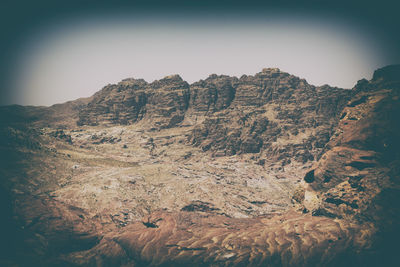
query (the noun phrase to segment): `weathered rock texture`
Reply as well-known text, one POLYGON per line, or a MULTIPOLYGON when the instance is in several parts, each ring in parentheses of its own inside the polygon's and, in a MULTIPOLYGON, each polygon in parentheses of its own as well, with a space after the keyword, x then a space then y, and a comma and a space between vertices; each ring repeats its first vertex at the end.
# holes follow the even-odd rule
POLYGON ((220 75, 220 76, 213 74, 206 79, 192 84, 190 87, 191 96, 190 94, 190 106, 194 114, 198 115, 202 115, 209 114, 228 108, 231 104, 235 97, 236 89, 240 81, 235 77, 231 77, 224 75, 220 75))
POLYGON ((233 155, 237 153, 258 153, 262 156, 282 161, 284 166, 292 160, 296 160, 304 163, 317 157, 332 133, 337 122, 339 113, 345 104, 350 91, 327 86, 317 87, 310 85, 304 80, 280 71, 279 69, 265 69, 254 76, 242 76, 237 83, 235 96, 228 109, 206 116, 205 120, 195 128, 190 137, 192 143, 201 147, 204 151, 212 150, 221 155, 233 155))
MULTIPOLYGON (((244 76, 239 79, 214 75, 190 86, 178 76, 170 76, 150 84, 143 81, 130 79, 107 87, 92 97, 86 106, 72 102, 63 106, 79 117, 80 128, 69 126, 71 122, 58 124, 65 129, 43 128, 46 124, 34 115, 41 114, 47 108, 25 108, 33 113, 26 115, 23 107, 8 107, 3 109, 6 115, 1 117, 0 162, 0 206, 3 216, 1 231, 0 265, 5 266, 363 266, 394 266, 398 261, 397 251, 400 217, 400 125, 397 118, 400 113, 400 66, 389 66, 375 72, 372 81, 362 80, 351 90, 309 86, 305 81, 275 69, 266 69, 254 76, 244 76), (9 120, 14 113, 16 120, 9 120)), ((63 118, 53 114, 51 118, 63 118)))
POLYGON ((264 69, 254 76, 243 76, 239 79, 235 77, 211 75, 206 79, 189 85, 176 75, 168 76, 161 80, 148 84, 142 80, 128 79, 116 85, 109 85, 93 96, 93 100, 79 112, 79 125, 98 125, 131 124, 142 120, 153 128, 158 129, 173 127, 187 118, 186 122, 196 126, 189 137, 189 142, 206 150, 214 151, 216 155, 233 155, 239 153, 260 153, 260 156, 282 161, 284 166, 292 160, 304 162, 318 157, 336 125, 339 115, 351 91, 327 86, 317 87, 310 85, 304 80, 276 69, 264 69))
POLYGON ((376 71, 371 81, 362 80, 354 88, 352 97, 342 112, 341 119, 335 133, 327 145, 327 151, 317 163, 315 163, 306 180, 309 184, 310 190, 319 192, 320 204, 314 213, 335 218, 344 218, 353 220, 360 224, 372 224, 376 232, 372 251, 378 251, 382 256, 382 261, 369 264, 374 265, 388 265, 396 261, 394 249, 400 237, 398 226, 400 221, 399 213, 400 193, 400 126, 399 122, 400 108, 400 66, 390 66, 376 71))
MULTIPOLYGON (((84 253, 85 257, 93 259, 95 255, 106 255, 104 261, 115 264, 126 263, 142 265, 177 265, 256 266, 335 266, 339 265, 350 266, 360 265, 367 266, 390 266, 397 261, 396 247, 400 234, 398 229, 400 194, 400 130, 397 117, 400 112, 400 79, 387 79, 384 69, 377 72, 371 81, 361 81, 352 91, 352 96, 343 109, 338 127, 326 147, 325 152, 304 177, 308 185, 299 198, 299 193, 294 195, 303 213, 291 210, 281 215, 244 219, 233 219, 218 215, 213 215, 211 211, 198 213, 182 212, 175 213, 155 212, 143 221, 148 223, 131 225, 122 233, 116 236, 107 236, 93 249, 84 253), (106 251, 114 251, 113 255, 106 251)), ((87 264, 80 258, 75 258, 74 263, 87 264)), ((220 121, 215 121, 210 126, 220 125, 220 121)))
POLYGON ((146 107, 147 110, 146 117, 156 128, 167 128, 174 127, 184 119, 184 115, 189 105, 189 97, 190 93, 189 88, 189 84, 182 80, 182 78, 178 75, 170 75, 158 81, 155 81, 148 86, 150 87, 148 99, 149 98, 148 104, 146 107))
POLYGON ((171 75, 150 84, 141 79, 126 79, 115 85, 109 85, 104 88, 93 96, 93 100, 83 109, 79 113, 78 125, 94 125, 131 124, 141 120, 145 117, 157 128, 165 128, 172 127, 183 120, 185 111, 187 110, 189 103, 189 85, 178 75, 171 75))
POLYGON ((133 123, 141 119, 145 112, 145 107, 148 98, 146 92, 147 83, 144 80, 126 79, 115 85, 108 85, 94 95, 92 101, 89 102, 87 106, 79 112, 79 118, 78 125, 100 125, 110 123, 128 124, 133 123))

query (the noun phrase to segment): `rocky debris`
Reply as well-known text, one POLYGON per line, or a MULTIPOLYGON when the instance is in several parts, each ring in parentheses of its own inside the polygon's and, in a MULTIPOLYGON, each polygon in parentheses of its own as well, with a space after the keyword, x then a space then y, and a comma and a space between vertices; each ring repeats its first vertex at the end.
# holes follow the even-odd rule
POLYGON ((292 199, 298 203, 302 203, 304 201, 305 197, 305 190, 302 186, 298 186, 300 187, 297 187, 293 194, 292 199))
POLYGON ((220 209, 213 207, 214 206, 210 203, 209 203, 201 201, 194 201, 190 204, 185 206, 180 210, 182 211, 195 212, 193 211, 210 212, 215 211, 220 209))
POLYGON ((118 142, 122 140, 119 137, 111 136, 97 135, 95 134, 91 136, 92 144, 101 144, 108 143, 113 144, 118 142))
POLYGON ((50 136, 57 138, 66 142, 70 144, 72 144, 72 142, 71 135, 66 134, 63 130, 59 129, 61 130, 57 130, 49 133, 50 136))
POLYGON ((157 222, 158 222, 162 220, 162 218, 152 219, 151 221, 150 216, 147 218, 147 221, 142 221, 142 224, 148 228, 158 228, 157 222))
POLYGON ((110 214, 110 217, 113 223, 117 225, 117 227, 125 227, 129 222, 129 216, 128 218, 129 213, 127 212, 121 212, 123 213, 114 214, 110 214))
POLYGON ((304 178, 305 182, 310 183, 314 182, 314 170, 309 170, 311 171, 307 172, 304 178))
POLYGON ((0 127, 0 149, 6 150, 10 149, 14 150, 17 148, 37 149, 41 149, 41 142, 43 141, 40 135, 41 135, 39 131, 33 128, 27 127, 0 127))

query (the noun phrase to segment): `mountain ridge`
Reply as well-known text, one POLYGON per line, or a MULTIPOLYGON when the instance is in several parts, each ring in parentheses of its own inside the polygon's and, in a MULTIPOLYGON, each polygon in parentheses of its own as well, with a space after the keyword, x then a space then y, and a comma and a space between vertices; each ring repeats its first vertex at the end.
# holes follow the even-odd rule
POLYGON ((88 105, 79 111, 78 126, 115 125, 127 125, 140 122, 153 130, 176 127, 180 125, 197 125, 189 138, 191 143, 202 147, 204 151, 211 149, 218 155, 223 150, 225 155, 232 155, 238 153, 257 153, 261 151, 274 155, 278 158, 293 156, 298 160, 304 162, 318 156, 321 149, 337 123, 339 113, 351 91, 325 85, 320 87, 311 86, 304 80, 275 68, 266 68, 254 75, 244 75, 240 78, 213 74, 204 80, 189 84, 178 75, 167 76, 160 80, 148 83, 141 79, 125 79, 118 84, 108 85, 94 95, 88 105), (289 142, 286 132, 296 135, 300 134, 297 141, 291 144, 303 146, 302 155, 296 155, 297 151, 282 151, 281 143, 289 142), (227 135, 228 139, 217 141, 227 135), (313 127, 313 132, 305 130, 313 127))
MULTIPOLYGON (((184 81, 178 74, 168 75, 161 79, 149 83, 141 79, 130 78, 124 79, 120 82, 116 84, 110 84, 105 87, 92 96, 99 98, 101 94, 109 100, 110 96, 108 94, 113 93, 116 98, 118 94, 123 99, 117 99, 114 103, 120 101, 133 101, 131 94, 138 90, 142 93, 147 92, 149 98, 153 91, 167 89, 162 86, 170 86, 169 90, 181 88, 181 89, 188 88, 187 95, 185 99, 176 98, 175 101, 190 101, 190 103, 185 103, 187 107, 180 107, 181 112, 190 107, 196 109, 198 105, 209 105, 217 100, 220 90, 226 103, 220 103, 226 109, 236 97, 236 86, 240 86, 240 83, 250 82, 256 78, 260 83, 264 80, 275 80, 273 79, 281 80, 286 77, 290 77, 290 82, 299 84, 286 84, 289 86, 299 86, 300 91, 309 85, 305 80, 281 71, 277 68, 264 68, 262 71, 253 75, 243 75, 239 78, 232 76, 211 74, 204 80, 202 79, 191 84, 184 81), (206 90, 208 94, 200 101, 196 101, 196 97, 202 90, 206 90), (215 84, 222 81, 222 85, 215 84), (223 96, 225 92, 228 96, 223 96)), ((106 110, 110 113, 114 113, 114 117, 105 119, 101 122, 111 124, 115 123, 130 124, 142 119, 137 117, 133 118, 121 119, 117 116, 124 110, 121 106, 119 110, 106 110)), ((100 122, 93 122, 87 119, 85 115, 85 111, 81 111, 78 124, 83 125, 95 125, 100 122)), ((138 101, 135 101, 125 108, 132 107, 134 111, 136 108, 141 108, 148 103, 138 101)), ((328 90, 347 90, 335 87, 331 87, 327 85, 317 87, 313 86, 310 87, 328 90)), ((258 101, 253 97, 252 101, 244 101, 251 105, 258 101)), ((90 105, 101 104, 98 98, 95 103, 92 101, 90 105)), ((261 86, 278 86, 271 84, 264 84, 261 86)), ((147 98, 144 93, 137 97, 142 97, 147 98)), ((102 115, 99 109, 95 115, 102 115)), ((172 127, 167 124, 160 127, 172 127)), ((220 109, 214 107, 214 111, 219 111, 220 109)), ((157 99, 161 102, 164 99, 157 99)), ((173 106, 169 108, 178 108, 173 106)))
POLYGON ((0 264, 14 266, 252 266, 393 266, 397 261, 397 244, 399 239, 400 137, 398 118, 400 111, 400 67, 390 66, 377 71, 372 80, 360 80, 352 90, 336 90, 329 87, 314 87, 288 75, 281 75, 274 70, 235 80, 225 76, 213 76, 193 86, 174 76, 154 83, 155 89, 141 99, 143 81, 125 80, 121 86, 109 86, 92 98, 53 107, 52 114, 46 114, 42 108, 22 107, 8 107, 0 123, 1 211, 5 217, 1 231, 0 264), (82 111, 89 117, 113 122, 94 126, 74 124, 82 111), (132 108, 134 112, 119 115, 139 119, 129 125, 114 120, 115 110, 132 108), (232 83, 235 87, 235 99, 231 95, 232 83), (181 121, 170 121, 177 116, 183 116, 181 121), (191 98, 186 98, 191 85, 191 98), (50 118, 61 120, 45 122, 50 118))

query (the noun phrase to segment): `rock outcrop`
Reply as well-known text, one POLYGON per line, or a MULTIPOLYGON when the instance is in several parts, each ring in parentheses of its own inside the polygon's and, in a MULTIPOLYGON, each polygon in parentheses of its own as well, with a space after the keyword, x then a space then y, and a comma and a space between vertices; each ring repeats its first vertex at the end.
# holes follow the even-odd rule
POLYGON ((224 75, 219 75, 213 74, 206 79, 192 84, 190 87, 191 96, 190 94, 190 107, 195 115, 200 115, 211 114, 228 108, 231 104, 235 97, 236 89, 240 81, 235 77, 231 77, 224 75))
POLYGON ((195 127, 190 137, 190 141, 195 145, 202 147, 204 151, 211 150, 220 155, 232 155, 238 153, 260 153, 260 156, 280 160, 285 164, 291 159, 302 162, 308 161, 318 157, 333 131, 339 118, 339 114, 346 102, 351 91, 327 86, 316 87, 308 84, 306 81, 277 69, 265 69, 254 76, 242 76, 237 83, 235 97, 229 107, 230 108, 208 115, 202 123, 195 127))
MULTIPOLYGON (((109 85, 89 99, 90 103, 74 102, 53 108, 54 112, 69 110, 79 117, 80 128, 70 126, 70 122, 53 125, 44 124, 37 115, 51 108, 9 107, 1 109, 7 114, 0 119, 0 175, 0 207, 3 215, 0 245, 0 265, 9 266, 315 266, 396 266, 400 216, 400 125, 397 118, 400 113, 400 66, 390 66, 376 71, 371 81, 362 80, 350 91, 327 86, 315 87, 305 81, 276 69, 265 69, 256 75, 237 78, 213 75, 205 80, 189 85, 176 75, 148 84, 143 80, 127 79, 116 85, 109 85)), ((63 118, 53 114, 50 118, 63 118)))
POLYGON ((185 111, 188 110, 190 93, 189 88, 189 84, 183 80, 179 75, 170 75, 158 81, 155 81, 149 85, 148 96, 148 105, 146 105, 146 119, 158 129, 174 127, 184 119, 185 111))
POLYGON ((79 113, 78 125, 105 125, 120 124, 124 125, 134 123, 146 117, 155 127, 160 128, 172 127, 183 120, 185 111, 187 110, 189 102, 189 85, 178 75, 171 75, 150 84, 141 79, 126 79, 117 84, 107 86, 93 96, 93 100, 83 109, 79 113))
POLYGON ((372 251, 380 255, 382 260, 369 263, 373 266, 378 265, 388 266, 397 260, 394 251, 400 236, 400 232, 398 228, 400 209, 399 210, 400 196, 400 126, 398 117, 400 113, 400 66, 390 66, 375 71, 372 81, 362 80, 353 88, 353 95, 342 111, 341 119, 334 134, 326 146, 327 150, 306 176, 305 181, 310 185, 306 194, 312 195, 316 191, 318 197, 314 199, 319 205, 312 205, 312 198, 305 202, 305 207, 315 214, 351 220, 359 224, 371 225, 371 232, 375 232, 372 251))
POLYGON ((79 113, 78 125, 98 125, 131 124, 141 120, 151 128, 155 129, 170 128, 176 126, 187 118, 186 123, 196 126, 187 140, 205 151, 211 150, 215 155, 231 155, 243 153, 260 153, 259 157, 281 160, 283 165, 290 163, 290 158, 303 163, 318 157, 337 123, 339 114, 350 94, 349 90, 334 88, 327 85, 319 87, 311 86, 304 80, 276 69, 265 69, 253 76, 231 77, 224 75, 211 75, 206 79, 189 85, 176 74, 149 84, 142 80, 128 79, 114 85, 108 85, 93 96, 93 100, 79 113))
MULTIPOLYGON (((76 255, 69 259, 76 264, 121 264, 161 266, 177 265, 212 266, 312 266, 316 265, 331 266, 392 266, 397 260, 397 244, 400 234, 398 229, 400 194, 400 142, 400 130, 397 117, 400 112, 400 82, 395 79, 388 79, 384 69, 378 71, 370 82, 361 81, 352 91, 352 95, 343 110, 335 133, 330 139, 321 158, 305 175, 306 190, 296 190, 295 201, 301 203, 298 208, 279 215, 245 219, 236 219, 214 214, 206 209, 196 212, 185 210, 173 213, 162 211, 152 213, 143 222, 130 225, 122 233, 106 235, 99 244, 92 249, 76 255), (98 255, 102 255, 102 261, 98 261, 98 255)), ((216 121, 209 123, 210 128, 224 121, 216 121)))
POLYGON ((102 125, 114 123, 115 124, 128 124, 133 123, 141 119, 145 112, 145 106, 147 102, 147 97, 146 90, 147 82, 141 79, 126 79, 115 85, 108 85, 94 95, 92 101, 89 102, 87 106, 79 112, 79 119, 77 123, 79 125, 102 125))

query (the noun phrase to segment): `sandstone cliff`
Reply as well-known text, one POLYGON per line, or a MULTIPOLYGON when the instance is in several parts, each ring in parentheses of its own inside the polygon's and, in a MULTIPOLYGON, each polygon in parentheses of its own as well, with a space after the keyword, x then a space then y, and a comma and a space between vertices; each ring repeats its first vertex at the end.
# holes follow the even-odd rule
POLYGON ((206 79, 189 85, 176 75, 169 76, 149 84, 142 80, 128 79, 114 85, 108 85, 93 96, 93 100, 79 112, 78 125, 101 125, 130 124, 140 121, 155 129, 170 128, 182 122, 195 127, 187 140, 194 145, 199 146, 205 151, 212 150, 217 155, 233 155, 239 153, 258 153, 260 158, 266 157, 277 160, 282 160, 284 166, 294 160, 304 163, 318 157, 336 125, 339 115, 351 91, 327 86, 317 87, 310 85, 304 80, 276 69, 265 69, 253 76, 243 76, 239 79, 235 77, 211 75, 206 79))

